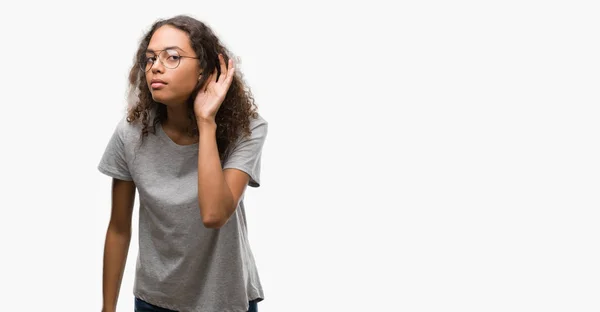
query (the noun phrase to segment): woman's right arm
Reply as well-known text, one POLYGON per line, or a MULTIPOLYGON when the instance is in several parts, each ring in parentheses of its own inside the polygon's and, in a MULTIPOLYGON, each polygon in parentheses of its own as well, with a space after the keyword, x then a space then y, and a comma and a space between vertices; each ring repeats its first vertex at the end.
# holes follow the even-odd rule
POLYGON ((111 312, 116 311, 117 302, 130 243, 131 237, 132 214, 134 204, 136 187, 133 181, 126 181, 113 178, 112 183, 112 204, 110 221, 107 229, 104 249, 103 266, 103 312, 111 312))

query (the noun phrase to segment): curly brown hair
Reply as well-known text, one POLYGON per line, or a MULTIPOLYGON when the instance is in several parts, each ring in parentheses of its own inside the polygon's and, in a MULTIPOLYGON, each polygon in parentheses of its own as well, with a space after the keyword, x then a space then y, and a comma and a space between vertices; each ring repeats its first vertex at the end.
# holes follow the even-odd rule
MULTIPOLYGON (((145 78, 145 72, 139 65, 143 60, 150 41, 155 31, 162 26, 169 25, 184 31, 189 35, 190 43, 196 54, 203 72, 212 72, 216 71, 220 74, 218 54, 223 54, 226 65, 231 55, 230 51, 224 46, 211 29, 204 23, 192 17, 185 15, 178 15, 173 18, 157 20, 143 37, 135 56, 134 63, 129 74, 130 92, 135 91, 137 96, 134 103, 128 110, 127 119, 130 123, 140 119, 143 125, 141 139, 148 135, 150 119, 154 111, 154 117, 151 128, 155 129, 156 125, 166 120, 167 116, 166 105, 154 101, 145 78)), ((243 77, 236 65, 236 72, 225 98, 216 115, 215 120, 217 126, 216 137, 219 154, 222 160, 225 157, 233 143, 242 135, 250 135, 250 117, 257 118, 257 108, 252 94, 249 87, 244 84, 243 77)), ((188 136, 199 136, 193 106, 194 99, 200 89, 206 82, 210 75, 204 75, 186 102, 190 124, 188 128, 188 136)))

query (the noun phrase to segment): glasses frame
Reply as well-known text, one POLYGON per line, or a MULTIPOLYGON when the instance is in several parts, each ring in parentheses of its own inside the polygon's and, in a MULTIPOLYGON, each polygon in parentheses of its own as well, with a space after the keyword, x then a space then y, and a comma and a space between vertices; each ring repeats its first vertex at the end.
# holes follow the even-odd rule
MULTIPOLYGON (((152 52, 155 56, 165 68, 172 69, 174 69, 178 67, 181 63, 181 58, 199 59, 201 58, 188 56, 181 55, 177 49, 169 48, 161 50, 153 51, 152 52), (168 50, 171 50, 176 52, 177 53, 179 57, 177 65, 174 67, 169 67, 164 63, 162 58, 160 56, 163 52, 168 50)), ((146 73, 150 71, 154 66, 156 63, 156 61, 153 61, 152 65, 146 70, 145 68, 147 64, 147 61, 144 61, 148 58, 144 56, 144 59, 139 61, 139 66, 141 71, 146 73)))

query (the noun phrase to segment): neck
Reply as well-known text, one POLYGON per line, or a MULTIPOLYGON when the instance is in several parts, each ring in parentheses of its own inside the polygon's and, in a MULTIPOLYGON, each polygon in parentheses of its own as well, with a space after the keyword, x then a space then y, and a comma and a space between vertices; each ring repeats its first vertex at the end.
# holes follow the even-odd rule
POLYGON ((184 104, 175 106, 171 105, 167 106, 167 118, 163 124, 163 126, 181 133, 186 133, 189 126, 190 126, 190 122, 187 111, 187 106, 184 104))

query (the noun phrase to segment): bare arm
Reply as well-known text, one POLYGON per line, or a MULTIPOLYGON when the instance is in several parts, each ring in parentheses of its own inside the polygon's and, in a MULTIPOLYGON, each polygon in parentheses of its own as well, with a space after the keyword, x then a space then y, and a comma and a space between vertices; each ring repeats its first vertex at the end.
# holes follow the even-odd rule
POLYGON ((131 181, 125 181, 113 178, 112 183, 112 203, 111 216, 106 235, 106 239, 104 248, 103 269, 103 312, 111 312, 116 310, 117 302, 123 274, 126 262, 131 236, 131 228, 133 207, 135 198, 135 184, 131 181))
POLYGON ((198 127, 200 136, 199 141, 198 166, 198 200, 202 219, 205 226, 209 228, 219 228, 225 224, 235 210, 245 190, 250 178, 248 174, 240 170, 234 169, 227 169, 223 171, 221 167, 216 138, 216 124, 212 121, 198 121, 198 127))

